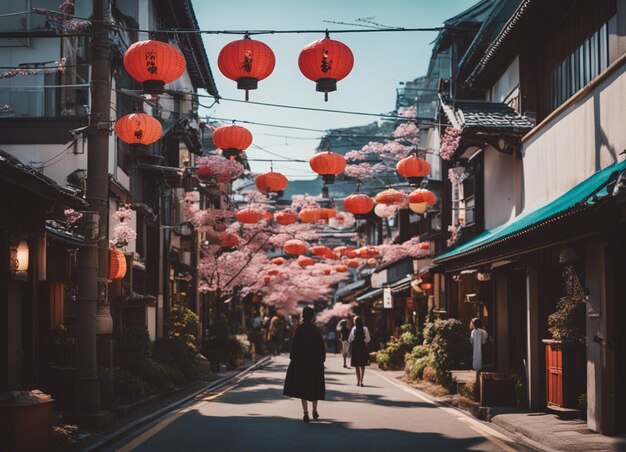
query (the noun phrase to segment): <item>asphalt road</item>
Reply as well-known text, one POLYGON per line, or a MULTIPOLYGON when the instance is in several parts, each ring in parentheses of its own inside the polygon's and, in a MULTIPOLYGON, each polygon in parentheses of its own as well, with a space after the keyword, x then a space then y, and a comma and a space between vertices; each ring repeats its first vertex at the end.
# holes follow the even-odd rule
POLYGON ((172 414, 118 450, 128 451, 281 451, 428 451, 477 450, 484 451, 519 450, 513 442, 487 425, 453 409, 438 407, 424 394, 396 380, 388 373, 370 369, 366 370, 363 387, 357 387, 353 369, 344 369, 339 355, 329 355, 326 364, 326 400, 319 403, 320 420, 303 423, 300 401, 282 396, 282 388, 289 358, 283 355, 274 359, 271 364, 250 374, 246 378, 216 394, 207 394, 195 404, 172 414))

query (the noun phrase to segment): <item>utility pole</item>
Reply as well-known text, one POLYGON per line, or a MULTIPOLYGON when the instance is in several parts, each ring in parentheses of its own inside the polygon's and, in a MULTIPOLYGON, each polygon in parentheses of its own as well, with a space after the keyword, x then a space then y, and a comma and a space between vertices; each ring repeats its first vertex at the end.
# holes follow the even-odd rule
POLYGON ((107 294, 108 260, 108 238, 106 232, 108 228, 108 159, 109 149, 111 76, 110 59, 111 51, 108 36, 108 27, 105 21, 109 18, 109 0, 93 0, 91 51, 92 68, 91 81, 91 96, 92 102, 88 136, 87 197, 91 210, 85 216, 86 245, 80 249, 77 265, 78 269, 77 338, 77 349, 74 411, 77 418, 93 423, 103 415, 100 411, 99 386, 97 371, 97 333, 110 333, 111 319, 108 310, 107 294))

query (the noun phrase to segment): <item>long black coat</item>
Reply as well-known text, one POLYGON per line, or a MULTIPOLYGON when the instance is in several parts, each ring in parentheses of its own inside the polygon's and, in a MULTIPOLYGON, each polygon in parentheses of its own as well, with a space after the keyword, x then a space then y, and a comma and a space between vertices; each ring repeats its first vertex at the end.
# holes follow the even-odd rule
POLYGON ((311 323, 304 323, 298 326, 293 339, 290 357, 291 361, 288 368, 285 381, 283 394, 289 396, 313 401, 325 399, 325 392, 324 365, 325 359, 325 345, 319 329, 311 323))

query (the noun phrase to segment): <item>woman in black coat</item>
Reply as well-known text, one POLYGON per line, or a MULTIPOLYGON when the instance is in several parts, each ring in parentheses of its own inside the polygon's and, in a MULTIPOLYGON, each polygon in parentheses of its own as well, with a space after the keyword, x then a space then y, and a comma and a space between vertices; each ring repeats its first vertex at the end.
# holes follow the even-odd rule
POLYGON ((304 307, 302 314, 302 322, 297 328, 293 339, 290 357, 291 361, 288 368, 285 381, 283 394, 292 397, 300 398, 304 412, 303 421, 309 422, 307 402, 312 400, 313 418, 318 420, 319 416, 317 409, 318 400, 324 400, 325 396, 324 364, 325 360, 325 348, 323 339, 319 330, 313 323, 314 312, 312 308, 304 307))

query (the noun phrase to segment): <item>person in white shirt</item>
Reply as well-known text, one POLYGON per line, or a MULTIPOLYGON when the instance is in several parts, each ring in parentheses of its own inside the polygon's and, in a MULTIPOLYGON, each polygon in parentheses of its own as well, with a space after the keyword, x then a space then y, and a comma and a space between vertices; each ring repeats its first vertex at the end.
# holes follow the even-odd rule
POLYGON ((482 321, 478 318, 473 318, 470 325, 472 329, 470 335, 470 341, 472 345, 473 349, 473 355, 472 366, 474 370, 479 371, 482 369, 482 347, 487 343, 488 334, 482 327, 482 321))
POLYGON ((367 343, 369 343, 371 339, 370 334, 367 327, 364 326, 360 317, 355 317, 354 322, 355 325, 352 329, 348 340, 352 345, 351 366, 355 368, 357 380, 357 386, 364 386, 363 381, 365 366, 369 365, 369 354, 367 348, 367 343))

